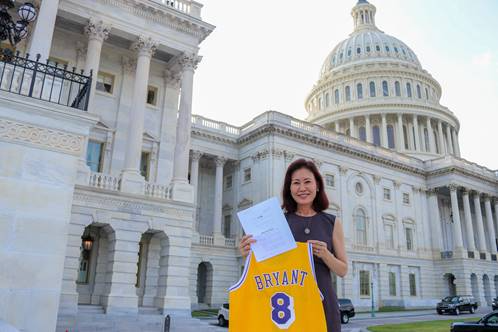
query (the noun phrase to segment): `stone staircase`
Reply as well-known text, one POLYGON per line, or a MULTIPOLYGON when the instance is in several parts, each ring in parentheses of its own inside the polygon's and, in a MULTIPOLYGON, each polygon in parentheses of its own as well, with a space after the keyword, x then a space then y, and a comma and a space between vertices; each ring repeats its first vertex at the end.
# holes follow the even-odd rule
MULTIPOLYGON (((164 316, 155 308, 144 307, 139 309, 139 315, 109 315, 105 314, 103 307, 94 305, 80 305, 78 308, 78 315, 75 317, 62 314, 58 317, 57 327, 56 332, 138 332, 164 332, 164 316)), ((189 317, 182 317, 172 316, 170 326, 170 332, 217 332, 222 331, 227 332, 227 328, 221 328, 213 325, 214 320, 201 320, 189 317)))

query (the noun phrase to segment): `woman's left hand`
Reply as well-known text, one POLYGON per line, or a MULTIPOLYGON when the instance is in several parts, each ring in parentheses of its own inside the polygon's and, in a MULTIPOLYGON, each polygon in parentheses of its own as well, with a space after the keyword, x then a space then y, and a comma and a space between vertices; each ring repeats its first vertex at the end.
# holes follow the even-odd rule
POLYGON ((324 259, 329 255, 331 255, 330 251, 328 250, 327 245, 325 242, 316 240, 308 240, 308 243, 311 243, 312 245, 313 254, 318 257, 322 259, 324 259))

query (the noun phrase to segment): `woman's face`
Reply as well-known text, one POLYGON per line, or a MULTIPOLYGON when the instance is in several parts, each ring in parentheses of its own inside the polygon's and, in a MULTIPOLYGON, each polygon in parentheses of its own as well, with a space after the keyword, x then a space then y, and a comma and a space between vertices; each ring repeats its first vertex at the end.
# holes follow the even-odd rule
POLYGON ((307 206, 312 205, 317 193, 317 184, 314 176, 312 172, 306 168, 302 168, 293 172, 291 176, 291 184, 290 188, 291 194, 293 198, 296 202, 298 206, 302 205, 307 206))

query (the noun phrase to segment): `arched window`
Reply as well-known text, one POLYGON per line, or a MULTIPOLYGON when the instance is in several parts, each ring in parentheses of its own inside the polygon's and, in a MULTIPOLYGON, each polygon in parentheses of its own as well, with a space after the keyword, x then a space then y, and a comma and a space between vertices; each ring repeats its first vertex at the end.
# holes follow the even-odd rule
POLYGON ((410 83, 406 83, 407 97, 411 98, 412 96, 412 92, 411 85, 410 83))
POLYGON ((416 87, 417 91, 417 96, 420 100, 422 98, 421 94, 421 90, 420 85, 417 84, 417 89, 416 87))
POLYGON ((381 51, 379 50, 381 50, 379 45, 376 45, 376 51, 379 52, 381 51))
POLYGON ((370 46, 366 46, 366 51, 368 54, 371 50, 371 47, 370 46))
POLYGON ((379 126, 374 126, 372 130, 373 136, 373 144, 377 146, 380 146, 380 130, 379 126))
POLYGON ((425 88, 425 91, 426 99, 429 100, 429 93, 427 88, 425 88))
POLYGON ((375 83, 372 80, 369 84, 370 93, 370 97, 375 97, 376 95, 375 83))
POLYGON ((325 107, 328 107, 329 106, 330 98, 329 93, 326 93, 325 98, 325 107))
POLYGON ((394 134, 394 130, 392 125, 387 125, 387 133, 388 143, 388 147, 394 149, 395 147, 394 134))
POLYGON ((322 110, 323 106, 322 99, 320 96, 318 103, 319 103, 319 110, 322 110))
POLYGON ((403 125, 403 131, 404 145, 406 150, 410 149, 409 148, 408 141, 408 133, 406 125, 403 125))
POLYGON ((357 49, 357 54, 361 54, 361 49, 359 46, 357 49))
POLYGON ((363 97, 363 92, 362 85, 363 84, 359 83, 357 85, 357 99, 362 99, 363 97))
POLYGON ((350 57, 352 53, 351 49, 348 49, 347 53, 348 57, 350 57))
POLYGON ((355 216, 356 234, 356 236, 357 244, 362 245, 367 245, 367 228, 366 215, 363 209, 358 209, 355 216))
POLYGON ((350 86, 346 86, 345 91, 346 97, 346 101, 351 101, 351 90, 350 86))
POLYGON ((361 126, 359 129, 359 136, 360 140, 365 141, 366 141, 366 130, 364 126, 361 126))
POLYGON ((382 82, 383 96, 389 96, 389 92, 388 85, 387 81, 384 81, 382 82))
POLYGON ((395 84, 395 92, 396 96, 399 96, 397 97, 401 96, 400 84, 399 81, 396 81, 395 84))
POLYGON ((388 46, 386 44, 385 48, 386 52, 389 52, 390 50, 388 46))
POLYGON ((427 128, 424 128, 424 134, 425 148, 426 152, 429 152, 430 151, 429 144, 429 136, 427 128))
POLYGON ((337 88, 334 93, 335 103, 335 104, 339 104, 339 91, 337 88))

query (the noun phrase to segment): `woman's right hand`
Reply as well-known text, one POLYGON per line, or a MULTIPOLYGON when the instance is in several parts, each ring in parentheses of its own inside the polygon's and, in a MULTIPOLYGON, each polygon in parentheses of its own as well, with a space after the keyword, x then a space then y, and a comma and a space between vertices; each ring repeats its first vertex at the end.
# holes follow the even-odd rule
POLYGON ((256 242, 256 240, 251 236, 253 235, 247 234, 249 235, 244 235, 241 239, 239 245, 239 250, 242 256, 242 257, 246 257, 249 253, 251 244, 256 242))

